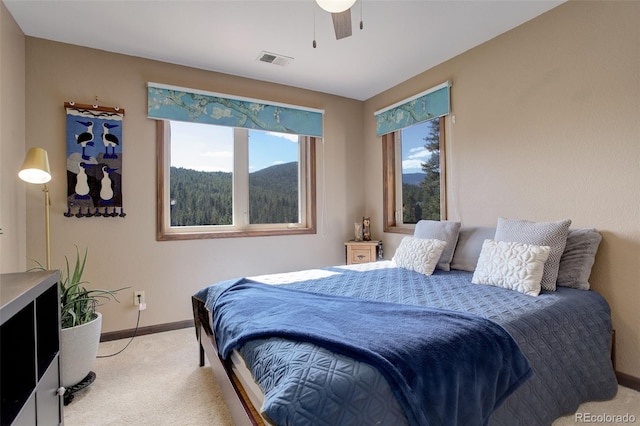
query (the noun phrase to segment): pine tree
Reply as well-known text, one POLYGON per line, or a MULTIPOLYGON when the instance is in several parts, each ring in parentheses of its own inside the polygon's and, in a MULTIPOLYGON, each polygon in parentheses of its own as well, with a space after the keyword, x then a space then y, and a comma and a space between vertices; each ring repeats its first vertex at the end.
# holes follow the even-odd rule
POLYGON ((422 190, 421 199, 421 219, 440 220, 440 120, 436 119, 431 121, 430 129, 428 134, 424 139, 425 143, 424 147, 429 151, 430 155, 426 162, 421 164, 425 177, 420 186, 422 190))

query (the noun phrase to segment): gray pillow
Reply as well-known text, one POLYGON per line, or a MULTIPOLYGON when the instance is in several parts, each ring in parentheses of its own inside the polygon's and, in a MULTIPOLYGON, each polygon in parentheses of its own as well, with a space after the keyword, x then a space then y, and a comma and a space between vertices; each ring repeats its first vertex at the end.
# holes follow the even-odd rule
POLYGON ((558 286, 569 287, 584 290, 590 290, 590 285, 588 281, 598 248, 602 238, 601 234, 596 229, 590 228, 582 229, 569 229, 565 248, 560 260, 557 282, 558 286))
POLYGON ((458 239, 459 230, 461 226, 461 222, 445 221, 420 220, 416 225, 414 231, 414 237, 424 239, 435 239, 443 241, 447 244, 438 261, 437 268, 446 271, 450 271, 450 266, 453 255, 458 239))
POLYGON ((537 245, 550 246, 551 250, 548 259, 545 264, 541 285, 543 290, 555 291, 560 259, 565 248, 568 233, 568 229, 571 223, 569 219, 553 222, 533 222, 525 220, 515 220, 502 218, 498 218, 496 233, 494 239, 500 241, 512 241, 529 244, 537 245))
POLYGON ((483 244, 486 239, 494 239, 495 233, 495 227, 470 227, 464 226, 460 228, 457 246, 454 252, 451 264, 451 269, 461 270, 465 271, 474 272, 476 268, 483 244))

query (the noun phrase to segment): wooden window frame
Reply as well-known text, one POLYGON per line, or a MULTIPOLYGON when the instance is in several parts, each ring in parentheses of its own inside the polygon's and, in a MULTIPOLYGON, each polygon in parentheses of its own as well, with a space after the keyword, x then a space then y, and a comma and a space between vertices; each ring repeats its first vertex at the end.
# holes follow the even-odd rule
POLYGON ((304 218, 304 225, 298 226, 269 228, 269 225, 260 225, 258 229, 245 228, 241 229, 231 229, 227 226, 216 229, 212 226, 202 227, 198 230, 192 230, 178 231, 174 229, 169 230, 169 212, 170 208, 165 184, 168 177, 168 170, 170 165, 168 161, 169 146, 166 141, 169 130, 169 121, 157 119, 156 129, 157 192, 156 217, 156 241, 163 241, 244 237, 251 237, 285 235, 315 234, 317 217, 316 210, 316 152, 315 147, 318 139, 314 137, 308 137, 304 154, 305 168, 304 189, 301 202, 306 203, 303 210, 304 218))
MULTIPOLYGON (((388 233, 413 234, 415 229, 415 224, 399 224, 397 220, 398 209, 397 202, 397 168, 398 162, 396 146, 399 131, 382 135, 383 165, 383 231, 388 233)), ((445 220, 447 216, 446 195, 446 179, 445 122, 444 117, 440 117, 440 212, 441 220, 445 220)))

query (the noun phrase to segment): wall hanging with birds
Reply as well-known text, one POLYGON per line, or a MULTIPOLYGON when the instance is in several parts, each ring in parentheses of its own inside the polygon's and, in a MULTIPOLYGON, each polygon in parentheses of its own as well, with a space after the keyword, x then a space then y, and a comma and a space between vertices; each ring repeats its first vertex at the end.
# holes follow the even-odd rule
POLYGON ((122 151, 124 109, 65 102, 67 122, 66 135, 67 157, 67 211, 63 214, 68 217, 124 217, 122 194, 122 151))

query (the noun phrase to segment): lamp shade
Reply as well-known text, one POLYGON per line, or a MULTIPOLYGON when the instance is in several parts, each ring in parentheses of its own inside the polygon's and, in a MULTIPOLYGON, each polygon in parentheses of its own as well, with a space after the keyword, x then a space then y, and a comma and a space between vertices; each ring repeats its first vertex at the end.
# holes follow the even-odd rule
POLYGON ((36 184, 45 184, 51 180, 51 175, 47 151, 38 147, 29 149, 22 166, 18 174, 21 179, 26 182, 36 184))
POLYGON ((347 10, 353 6, 356 0, 316 0, 317 4, 323 9, 328 12, 333 13, 339 13, 343 12, 347 10))

